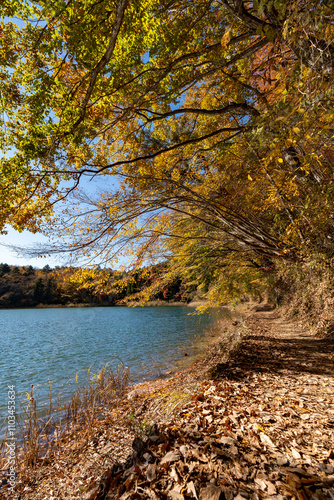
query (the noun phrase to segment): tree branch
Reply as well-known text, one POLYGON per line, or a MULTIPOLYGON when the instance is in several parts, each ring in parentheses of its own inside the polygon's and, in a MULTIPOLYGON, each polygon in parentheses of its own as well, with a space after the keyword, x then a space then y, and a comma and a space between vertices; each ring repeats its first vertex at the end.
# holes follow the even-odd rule
POLYGON ((128 1, 129 0, 119 0, 117 6, 115 19, 107 50, 101 59, 92 71, 88 88, 80 109, 80 115, 69 133, 73 133, 84 119, 86 113, 86 109, 99 73, 103 70, 112 57, 116 42, 124 17, 124 15, 128 1))
MULTIPOLYGON (((187 113, 191 114, 214 115, 222 115, 230 112, 234 110, 242 110, 251 115, 255 116, 259 116, 260 114, 254 107, 249 105, 245 102, 246 103, 232 103, 222 108, 209 110, 210 109, 192 108, 181 108, 165 113, 160 113, 144 109, 144 111, 152 113, 159 116, 157 116, 150 118, 141 113, 140 114, 145 117, 148 123, 152 122, 179 114, 187 113)), ((136 110, 138 112, 142 110, 136 110)))

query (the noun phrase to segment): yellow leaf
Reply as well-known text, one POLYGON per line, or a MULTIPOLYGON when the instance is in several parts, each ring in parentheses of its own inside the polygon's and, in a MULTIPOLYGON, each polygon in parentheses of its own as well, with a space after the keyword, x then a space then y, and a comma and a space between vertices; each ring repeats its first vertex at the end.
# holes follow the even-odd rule
POLYGON ((283 159, 282 158, 278 158, 278 162, 281 163, 283 163, 283 159))
POLYGON ((300 133, 300 129, 297 127, 295 127, 292 129, 294 133, 299 134, 300 133))
POLYGON ((221 45, 223 49, 226 48, 231 39, 231 33, 232 32, 228 31, 223 35, 221 42, 221 45))
POLYGON ((248 174, 248 178, 251 182, 253 180, 251 176, 249 175, 251 174, 248 174))

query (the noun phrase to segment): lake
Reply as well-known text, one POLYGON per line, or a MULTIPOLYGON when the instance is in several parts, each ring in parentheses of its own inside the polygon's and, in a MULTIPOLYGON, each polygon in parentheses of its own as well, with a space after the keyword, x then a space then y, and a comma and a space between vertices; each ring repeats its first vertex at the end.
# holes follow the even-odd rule
POLYGON ((225 314, 223 309, 213 309, 209 314, 191 315, 194 309, 186 306, 167 306, 163 307, 128 308, 124 307, 20 309, 10 310, 0 310, 0 340, 1 344, 0 375, 1 384, 0 413, 1 421, 6 414, 7 408, 7 384, 15 385, 18 398, 23 401, 25 391, 29 391, 32 383, 39 404, 48 402, 50 380, 53 396, 60 394, 68 401, 76 388, 75 378, 77 373, 81 381, 87 381, 87 371, 90 366, 94 374, 106 363, 110 362, 113 368, 117 369, 121 360, 130 370, 132 381, 139 381, 164 375, 169 371, 184 365, 184 360, 190 361, 204 345, 200 341, 212 322, 225 314))

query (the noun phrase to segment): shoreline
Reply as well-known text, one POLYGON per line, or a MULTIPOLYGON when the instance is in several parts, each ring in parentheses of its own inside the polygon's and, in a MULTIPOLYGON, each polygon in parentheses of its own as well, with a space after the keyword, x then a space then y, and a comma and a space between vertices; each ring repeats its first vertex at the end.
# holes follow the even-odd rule
MULTIPOLYGON (((131 392, 136 390, 137 386, 146 386, 152 384, 152 386, 162 384, 171 379, 178 374, 189 369, 206 356, 207 349, 218 340, 221 335, 220 329, 215 326, 223 322, 227 325, 231 326, 232 322, 236 317, 240 318, 243 313, 244 306, 241 305, 234 311, 223 305, 219 309, 227 311, 225 315, 220 318, 214 319, 212 324, 205 331, 200 334, 195 334, 188 345, 180 345, 175 351, 177 354, 177 359, 168 367, 164 371, 164 366, 160 367, 159 366, 153 367, 148 366, 148 373, 141 376, 134 376, 134 378, 129 384, 129 388, 131 392)), ((39 419, 44 419, 48 414, 48 407, 43 408, 47 403, 43 402, 37 405, 37 415, 39 419)), ((170 306, 180 306, 197 307, 204 303, 196 301, 188 304, 172 303, 167 304, 170 306)), ((75 392, 66 402, 64 409, 57 413, 57 421, 63 420, 67 405, 75 394, 75 392)), ((165 306, 165 302, 160 304, 148 304, 148 307, 165 306)), ((4 432, 0 439, 0 441, 4 439, 4 432)), ((80 388, 85 389, 86 385, 80 388)))
MULTIPOLYGON (((253 314, 254 303, 251 302, 243 304, 238 304, 232 312, 228 306, 220 306, 226 309, 231 313, 230 317, 223 317, 215 321, 207 331, 195 339, 196 341, 195 349, 198 347, 201 351, 188 357, 187 356, 174 364, 175 369, 164 376, 155 378, 151 380, 135 383, 131 386, 133 389, 130 393, 136 395, 144 390, 147 392, 163 387, 175 378, 181 377, 192 370, 196 371, 199 365, 203 364, 209 353, 216 348, 219 341, 225 342, 225 351, 228 352, 228 342, 231 341, 233 343, 235 339, 239 340, 244 334, 239 335, 240 329, 244 329, 247 318, 253 314)), ((194 349, 193 341, 192 348, 194 349)))
MULTIPOLYGON (((147 499, 180 500, 196 498, 201 500, 270 498, 280 500, 315 498, 330 498, 329 493, 334 483, 334 460, 328 423, 333 415, 330 403, 334 393, 328 377, 333 378, 333 367, 327 354, 334 351, 334 345, 322 341, 280 316, 280 310, 269 312, 251 312, 245 319, 247 329, 242 336, 231 336, 229 331, 221 338, 229 348, 228 354, 219 342, 213 343, 205 358, 170 378, 137 385, 136 391, 127 392, 114 409, 105 411, 102 419, 93 422, 87 435, 85 426, 79 426, 61 440, 55 452, 38 461, 35 468, 21 467, 16 492, 22 500, 45 500, 50 497, 86 500, 129 499, 140 498, 147 499), (305 367, 305 353, 301 347, 308 348, 311 344, 312 348, 313 363, 309 369, 305 367), (318 387, 322 387, 323 399, 319 402, 318 387)), ((8 488, 3 488, 4 499, 10 499, 8 488)))
MULTIPOLYGON (((214 365, 217 361, 222 359, 222 354, 218 345, 224 334, 230 341, 235 333, 231 318, 223 318, 215 323, 220 327, 221 322, 225 323, 224 328, 212 336, 209 332, 206 336, 208 341, 199 357, 189 357, 187 366, 177 367, 165 376, 146 381, 138 382, 128 386, 126 393, 110 406, 102 406, 98 415, 94 420, 93 427, 106 426, 115 429, 115 433, 118 437, 114 444, 114 459, 118 461, 125 460, 133 450, 131 443, 138 435, 142 436, 147 426, 156 425, 165 425, 171 418, 174 412, 179 407, 178 398, 181 398, 181 407, 184 401, 190 402, 199 389, 199 385, 210 367, 214 365), (154 406, 153 412, 150 406, 154 406)), ((67 458, 73 457, 74 450, 78 448, 82 450, 81 440, 88 424, 78 425, 70 422, 70 431, 63 436, 59 444, 61 451, 47 449, 41 453, 41 457, 37 462, 37 469, 27 468, 29 475, 40 467, 49 466, 55 459, 61 457, 64 453, 67 458)), ((244 314, 244 320, 250 311, 248 306, 240 305, 239 314, 244 314)), ((223 352, 223 359, 228 360, 228 352, 223 352)), ((64 420, 62 426, 64 430, 68 426, 64 420)), ((57 431, 52 433, 52 439, 57 435, 57 431)), ((32 500, 29 495, 21 498, 32 500)), ((89 446, 87 441, 85 446, 89 446)))
MULTIPOLYGON (((150 426, 157 422, 162 425, 171 418, 169 407, 172 413, 179 404, 178 399, 189 402, 198 389, 198 384, 208 369, 207 359, 211 357, 211 363, 215 356, 209 353, 216 349, 223 330, 213 334, 209 331, 205 336, 204 346, 203 348, 203 338, 196 339, 202 346, 202 350, 199 355, 191 356, 180 366, 175 365, 173 370, 164 376, 159 376, 150 380, 138 382, 128 386, 124 395, 110 404, 102 405, 91 422, 81 422, 70 420, 66 424, 66 419, 60 420, 61 428, 58 423, 48 437, 41 440, 40 456, 36 462, 37 469, 24 465, 27 458, 23 454, 23 449, 19 449, 20 472, 27 469, 31 472, 52 463, 56 456, 64 453, 69 459, 73 454, 73 450, 81 446, 82 439, 87 440, 84 436, 92 432, 92 428, 106 425, 116 429, 118 433, 115 455, 118 461, 125 459, 131 451, 131 443, 138 433, 142 434, 147 426, 150 426), (145 411, 147 400, 151 406, 153 401, 158 405, 153 412, 145 411), (144 410, 145 416, 142 421, 140 415, 144 410)), ((216 322, 221 328, 221 322, 225 322, 225 331, 232 331, 232 318, 225 317, 216 322)), ((238 314, 245 314, 245 308, 242 304, 238 314)), ((2 489, 0 480, 0 493, 2 489)))
MULTIPOLYGON (((56 304, 39 304, 35 306, 19 307, 0 307, 0 311, 2 310, 25 309, 37 309, 60 308, 99 308, 106 307, 110 308, 117 307, 126 307, 130 308, 141 307, 168 307, 173 306, 194 307, 198 307, 206 304, 206 301, 194 301, 187 303, 188 302, 159 301, 151 301, 143 305, 134 306, 123 303, 110 304, 84 303, 78 303, 56 304)), ((227 307, 227 305, 222 305, 221 307, 227 307)))

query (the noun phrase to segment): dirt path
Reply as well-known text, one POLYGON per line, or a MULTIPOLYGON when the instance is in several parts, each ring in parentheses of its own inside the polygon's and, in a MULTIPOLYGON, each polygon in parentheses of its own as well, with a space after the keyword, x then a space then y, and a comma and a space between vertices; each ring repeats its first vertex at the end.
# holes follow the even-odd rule
MULTIPOLYGON (((286 320, 280 316, 276 317, 275 313, 267 312, 257 314, 254 318, 259 326, 263 325, 263 329, 269 334, 264 337, 261 331, 257 346, 250 355, 252 356, 251 362, 253 369, 266 370, 276 373, 285 374, 283 373, 315 374, 333 377, 334 373, 334 343, 327 340, 317 338, 310 334, 308 330, 303 330, 294 324, 286 320), (255 357, 258 356, 257 363, 255 357)), ((253 332, 251 336, 252 341, 256 342, 257 339, 253 332)), ((248 361, 246 356, 245 361, 248 361)))
POLYGON ((248 333, 228 362, 217 362, 217 354, 204 362, 214 378, 203 377, 200 390, 167 427, 155 432, 154 440, 134 445, 134 454, 124 468, 115 468, 111 475, 110 498, 132 499, 137 498, 168 498, 177 500, 195 498, 202 500, 275 498, 281 500, 295 498, 299 500, 334 498, 334 394, 333 343, 312 337, 308 332, 272 313, 253 314, 247 319, 248 333), (136 473, 133 468, 138 458, 140 463, 145 454, 155 456, 151 463, 136 473), (132 474, 128 486, 124 486, 124 480, 128 475, 130 470, 132 474))
MULTIPOLYGON (((122 432, 122 423, 100 425, 96 437, 74 459, 69 450, 49 466, 40 466, 38 473, 32 475, 21 496, 22 500, 80 499, 84 500, 187 499, 210 500, 275 499, 279 500, 334 499, 334 342, 318 339, 274 313, 258 312, 247 317, 247 333, 227 361, 218 342, 207 358, 169 380, 131 396, 127 404, 136 415, 137 423, 160 421, 159 425, 153 426, 148 437, 144 435, 144 426, 130 432, 124 426, 124 449, 132 451, 124 462, 114 452, 121 441, 112 437, 122 432), (171 399, 181 402, 181 409, 170 416, 167 415, 171 399)), ((235 326, 234 339, 238 337, 239 324, 235 326)))

